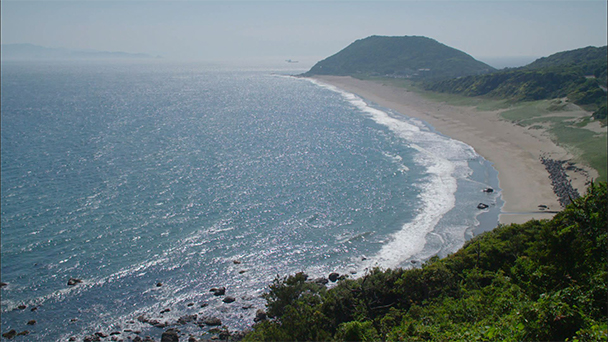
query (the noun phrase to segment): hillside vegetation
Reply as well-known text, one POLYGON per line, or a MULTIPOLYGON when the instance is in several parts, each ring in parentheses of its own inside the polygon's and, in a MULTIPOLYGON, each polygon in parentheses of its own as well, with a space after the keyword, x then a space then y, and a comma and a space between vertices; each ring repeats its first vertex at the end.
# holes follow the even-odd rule
POLYGON ((396 77, 405 77, 417 79, 429 79, 448 78, 487 73, 496 70, 490 66, 459 50, 447 46, 429 38, 416 36, 393 37, 377 36, 372 36, 354 42, 336 54, 315 64, 304 76, 323 75, 338 75, 342 76, 373 75, 396 77))
POLYGON ((590 47, 557 53, 548 57, 541 58, 526 66, 515 69, 508 69, 488 74, 471 76, 433 82, 427 82, 422 85, 427 90, 471 96, 488 96, 494 98, 506 98, 518 101, 529 101, 567 97, 572 102, 594 112, 593 116, 597 119, 606 119, 607 52, 607 46, 598 48, 590 47))
POLYGON ((536 221, 499 227, 470 240, 458 252, 443 259, 432 258, 420 268, 387 270, 375 269, 359 279, 344 279, 331 289, 307 280, 307 276, 301 273, 274 281, 266 295, 268 315, 274 318, 256 324, 244 340, 251 341, 367 341, 390 340, 425 341, 494 341, 515 341, 530 340, 553 341, 568 340, 607 341, 608 271, 607 183, 590 185, 587 195, 576 200, 550 221, 536 221))

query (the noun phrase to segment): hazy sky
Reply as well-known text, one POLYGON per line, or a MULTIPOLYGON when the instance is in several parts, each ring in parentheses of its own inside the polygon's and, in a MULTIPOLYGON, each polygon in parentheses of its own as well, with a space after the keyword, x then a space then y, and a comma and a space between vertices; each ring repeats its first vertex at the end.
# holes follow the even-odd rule
POLYGON ((277 1, 273 2, 251 1, 34 1, 2 0, 1 5, 2 44, 29 43, 51 47, 157 54, 169 59, 177 58, 206 60, 287 58, 305 60, 316 60, 334 54, 355 40, 372 35, 423 35, 464 51, 477 58, 511 56, 544 56, 560 51, 589 46, 606 46, 606 1, 363 1, 277 1))

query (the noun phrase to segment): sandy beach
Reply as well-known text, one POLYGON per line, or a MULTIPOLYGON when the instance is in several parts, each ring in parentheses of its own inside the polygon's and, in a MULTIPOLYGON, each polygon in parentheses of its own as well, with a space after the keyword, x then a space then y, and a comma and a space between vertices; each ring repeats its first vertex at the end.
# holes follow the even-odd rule
MULTIPOLYGON (((556 160, 569 160, 573 158, 565 149, 555 144, 540 130, 532 130, 519 126, 500 118, 499 111, 479 111, 475 107, 455 106, 429 100, 418 94, 399 87, 384 85, 378 82, 358 80, 350 77, 334 76, 315 76, 317 80, 355 94, 367 100, 405 115, 426 121, 442 134, 464 142, 471 146, 482 156, 494 164, 499 173, 499 182, 505 204, 499 217, 499 221, 504 224, 525 222, 533 218, 538 219, 550 218, 555 214, 539 210, 539 205, 546 205, 549 211, 560 211, 561 207, 557 197, 553 191, 549 174, 539 159, 543 155, 556 160)), ((574 187, 583 195, 586 191, 586 184, 589 177, 597 177, 595 170, 583 168, 586 173, 574 172, 568 173, 574 187)))

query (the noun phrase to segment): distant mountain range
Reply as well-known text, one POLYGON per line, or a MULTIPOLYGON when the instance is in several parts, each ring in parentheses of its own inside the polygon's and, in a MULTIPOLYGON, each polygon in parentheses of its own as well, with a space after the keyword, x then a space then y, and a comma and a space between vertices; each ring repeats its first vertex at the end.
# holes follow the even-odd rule
POLYGON ((62 48, 51 48, 30 44, 3 44, 1 47, 1 60, 81 60, 114 59, 146 59, 159 58, 151 55, 140 53, 114 52, 91 50, 74 50, 62 48))
POLYGON ((418 79, 430 79, 449 78, 488 73, 497 70, 459 50, 447 46, 427 37, 415 36, 394 37, 378 36, 372 36, 354 42, 334 55, 317 63, 303 76, 324 75, 361 75, 398 77, 418 79))

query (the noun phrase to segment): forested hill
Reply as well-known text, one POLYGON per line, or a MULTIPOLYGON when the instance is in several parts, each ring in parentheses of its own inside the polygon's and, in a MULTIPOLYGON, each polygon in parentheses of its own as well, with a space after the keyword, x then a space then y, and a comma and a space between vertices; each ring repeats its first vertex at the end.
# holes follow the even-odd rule
POLYGON ((585 75, 595 75, 604 84, 606 84, 606 68, 608 51, 607 46, 601 47, 593 47, 589 47, 556 53, 548 57, 544 57, 540 58, 526 66, 525 69, 532 70, 555 67, 563 68, 564 66, 568 66, 585 75))
POLYGON ((376 269, 358 279, 339 280, 336 286, 330 289, 316 281, 309 281, 303 273, 274 281, 266 295, 268 315, 273 319, 258 323, 246 337, 247 341, 381 341, 389 340, 432 341, 606 341, 608 337, 608 235, 606 182, 590 186, 587 195, 576 200, 550 221, 538 221, 502 226, 471 239, 458 252, 443 259, 434 257, 420 268, 385 270, 376 269))
POLYGON ((470 96, 488 96, 496 98, 509 98, 517 101, 536 100, 568 97, 570 101, 596 112, 594 116, 601 118, 606 118, 607 52, 607 46, 602 47, 589 47, 557 53, 548 57, 541 58, 524 67, 513 69, 507 69, 488 74, 424 83, 423 87, 427 90, 459 94, 470 96))
POLYGON ((448 78, 487 73, 496 70, 484 63, 459 50, 447 46, 427 37, 415 36, 392 37, 382 36, 372 36, 354 42, 339 52, 317 63, 303 76, 324 75, 334 75, 347 76, 370 75, 396 77, 405 77, 417 79, 431 79, 448 78))

